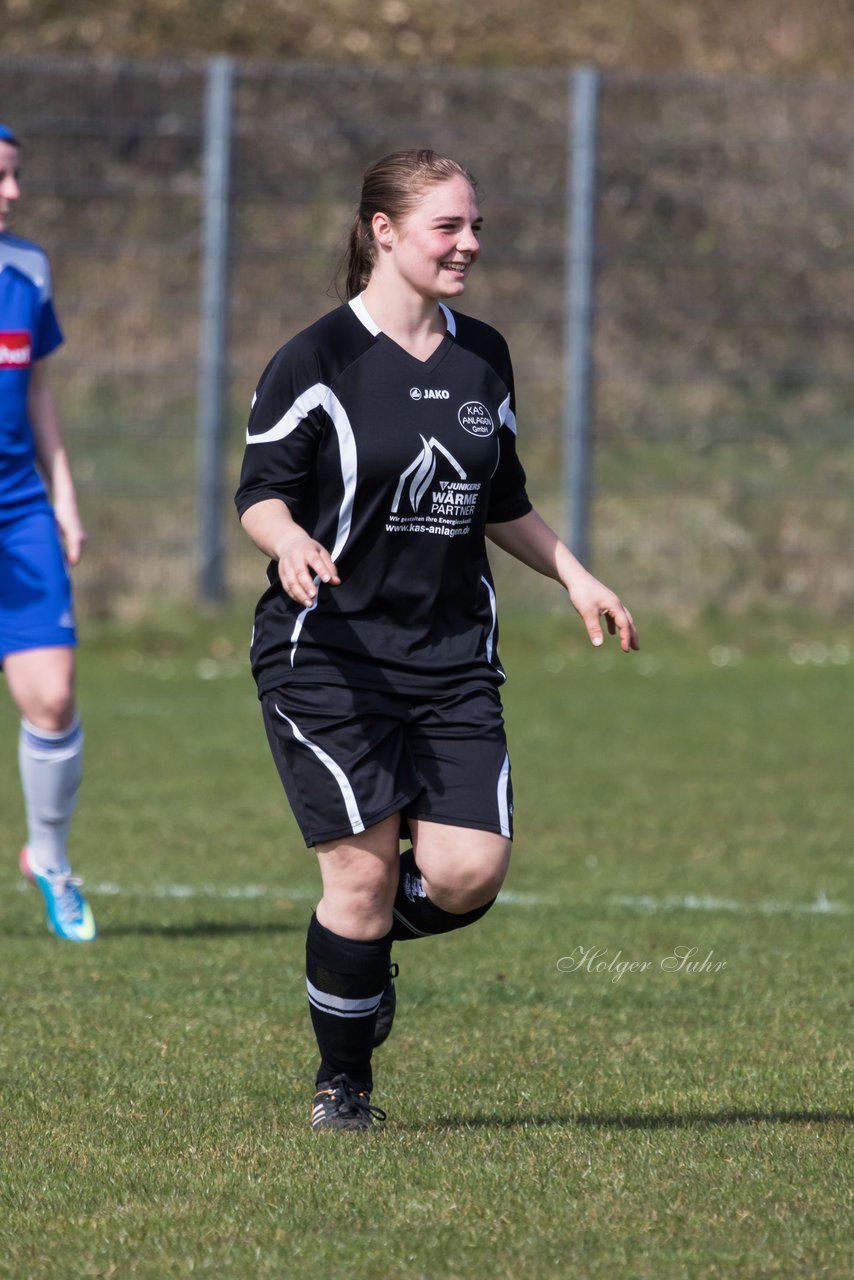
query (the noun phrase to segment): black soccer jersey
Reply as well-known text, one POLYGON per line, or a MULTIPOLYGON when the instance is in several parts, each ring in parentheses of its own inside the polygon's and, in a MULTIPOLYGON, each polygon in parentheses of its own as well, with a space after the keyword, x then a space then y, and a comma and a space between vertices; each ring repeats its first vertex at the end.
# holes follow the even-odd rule
POLYGON ((294 680, 417 692, 462 680, 501 682, 504 676, 498 661, 495 595, 485 546, 485 524, 518 519, 531 509, 515 447, 515 411, 512 367, 504 338, 488 325, 443 307, 448 333, 428 361, 417 360, 378 329, 359 297, 331 312, 283 346, 262 373, 249 420, 246 449, 236 503, 241 516, 252 504, 275 497, 287 503, 296 521, 329 550, 342 582, 336 588, 321 583, 311 608, 295 603, 282 589, 274 562, 267 571, 270 586, 257 605, 251 663, 261 693, 294 680))

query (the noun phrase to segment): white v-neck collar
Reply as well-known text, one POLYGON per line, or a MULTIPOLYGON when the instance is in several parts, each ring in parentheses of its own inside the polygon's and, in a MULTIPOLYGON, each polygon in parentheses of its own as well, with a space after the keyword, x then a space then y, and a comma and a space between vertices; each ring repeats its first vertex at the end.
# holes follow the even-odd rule
POLYGON ((370 315, 364 303, 362 293, 349 300, 349 306, 366 329, 374 336, 378 336, 382 331, 370 315))
MULTIPOLYGON (((363 299, 363 294, 359 294, 349 301, 349 305, 358 319, 373 336, 379 336, 382 332, 368 311, 363 299)), ((445 304, 439 303, 439 307, 443 314, 446 324, 446 332, 449 337, 456 337, 456 321, 453 313, 445 304)))

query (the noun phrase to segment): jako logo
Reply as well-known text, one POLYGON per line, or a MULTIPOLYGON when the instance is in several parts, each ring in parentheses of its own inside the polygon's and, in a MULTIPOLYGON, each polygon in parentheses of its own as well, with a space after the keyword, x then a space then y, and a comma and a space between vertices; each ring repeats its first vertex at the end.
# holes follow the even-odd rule
POLYGON ((411 387, 409 395, 414 401, 418 401, 423 398, 429 400, 447 400, 451 397, 447 390, 439 389, 426 389, 422 390, 416 387, 411 387))
POLYGON ((458 412, 458 418, 461 426, 470 434, 476 436, 490 436, 494 430, 494 422, 488 410, 481 402, 469 401, 462 405, 458 412))

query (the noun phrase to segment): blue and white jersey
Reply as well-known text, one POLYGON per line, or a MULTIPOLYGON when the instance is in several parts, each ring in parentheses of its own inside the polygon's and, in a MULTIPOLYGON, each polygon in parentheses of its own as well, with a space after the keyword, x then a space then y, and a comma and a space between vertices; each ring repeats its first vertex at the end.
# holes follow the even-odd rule
POLYGON ((63 337, 52 303, 50 267, 46 253, 36 244, 6 233, 0 233, 0 521, 6 521, 47 502, 45 488, 37 470, 34 438, 27 410, 29 381, 33 362, 48 355, 62 343, 63 337))

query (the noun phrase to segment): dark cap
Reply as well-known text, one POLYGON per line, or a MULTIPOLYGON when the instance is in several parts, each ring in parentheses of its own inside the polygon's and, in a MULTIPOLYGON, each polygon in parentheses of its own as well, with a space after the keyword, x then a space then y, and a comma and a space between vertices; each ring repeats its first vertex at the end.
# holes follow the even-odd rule
POLYGON ((0 141, 3 141, 15 146, 20 146, 19 141, 12 129, 7 125, 0 123, 0 141))

